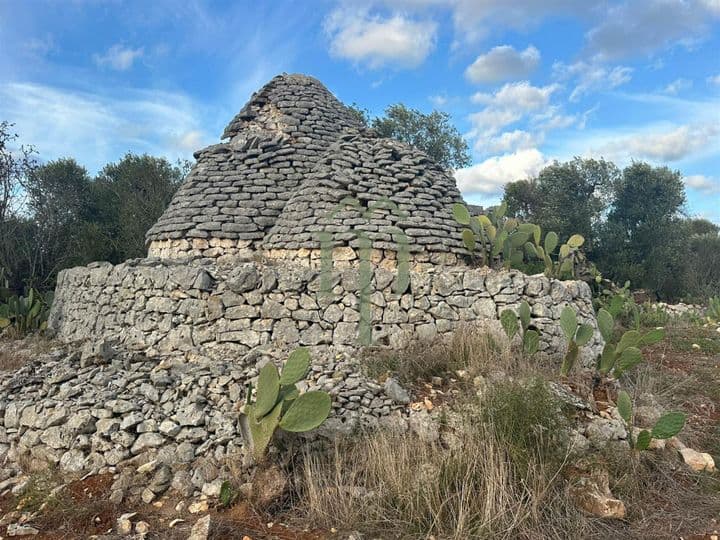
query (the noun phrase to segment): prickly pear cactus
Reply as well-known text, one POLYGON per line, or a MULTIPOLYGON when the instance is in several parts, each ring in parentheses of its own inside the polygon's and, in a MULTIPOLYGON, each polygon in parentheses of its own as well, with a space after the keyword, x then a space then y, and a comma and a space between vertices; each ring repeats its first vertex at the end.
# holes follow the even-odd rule
POLYGON ((310 355, 307 349, 299 348, 290 355, 281 372, 271 363, 266 364, 260 371, 257 384, 256 397, 254 403, 250 397, 251 387, 248 388, 248 402, 245 407, 243 420, 246 425, 254 457, 257 462, 262 461, 275 432, 278 428, 295 433, 309 431, 318 427, 327 419, 331 409, 331 398, 326 392, 313 391, 300 394, 295 385, 306 377, 310 364, 310 355))

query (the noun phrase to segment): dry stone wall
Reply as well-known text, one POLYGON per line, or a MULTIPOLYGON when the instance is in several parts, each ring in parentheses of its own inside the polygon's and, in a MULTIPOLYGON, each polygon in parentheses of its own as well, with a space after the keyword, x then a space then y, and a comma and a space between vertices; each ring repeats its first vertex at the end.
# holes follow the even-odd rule
MULTIPOLYGON (((98 263, 61 272, 49 324, 63 341, 109 339, 127 349, 160 354, 197 351, 223 359, 230 353, 240 356, 256 349, 291 349, 299 345, 312 346, 330 345, 340 348, 355 348, 361 323, 361 294, 358 268, 352 267, 323 274, 316 269, 289 263, 278 265, 254 261, 223 265, 214 262, 143 259, 116 265, 98 263)), ((486 268, 440 267, 423 272, 410 272, 409 286, 401 295, 393 291, 397 272, 375 267, 366 299, 374 343, 400 347, 409 339, 430 339, 452 331, 462 324, 477 324, 497 320, 499 312, 527 300, 532 309, 532 325, 541 332, 540 351, 555 357, 561 355, 565 346, 558 322, 561 310, 569 303, 577 310, 580 319, 596 326, 589 287, 581 282, 560 282, 541 275, 529 276, 517 271, 491 271, 486 268)), ((598 331, 583 352, 586 361, 593 361, 602 346, 598 331)))

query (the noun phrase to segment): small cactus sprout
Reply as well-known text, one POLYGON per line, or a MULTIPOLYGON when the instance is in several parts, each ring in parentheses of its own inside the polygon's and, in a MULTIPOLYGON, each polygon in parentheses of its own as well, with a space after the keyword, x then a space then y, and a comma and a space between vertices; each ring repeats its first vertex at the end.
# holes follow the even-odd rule
POLYGON ((254 403, 250 396, 253 387, 248 386, 248 400, 245 407, 244 416, 255 460, 259 462, 264 458, 268 446, 277 428, 296 433, 309 431, 318 427, 327 419, 331 409, 331 398, 326 392, 313 391, 300 394, 295 385, 306 377, 310 364, 310 356, 307 349, 299 348, 290 355, 281 372, 271 363, 266 364, 260 371, 257 384, 256 397, 254 403))
POLYGON ((539 334, 537 330, 529 328, 531 320, 531 310, 527 301, 522 301, 517 310, 517 315, 512 309, 507 309, 501 312, 500 317, 501 326, 510 341, 519 331, 522 338, 523 352, 531 356, 535 354, 539 348, 539 334))
POLYGON ((686 419, 686 414, 679 412, 670 412, 660 417, 650 431, 646 430, 641 430, 636 437, 634 434, 633 407, 632 399, 626 391, 622 390, 618 392, 617 405, 618 412, 625 423, 628 433, 628 441, 631 448, 641 451, 648 448, 652 439, 668 439, 673 437, 679 433, 684 427, 686 419))

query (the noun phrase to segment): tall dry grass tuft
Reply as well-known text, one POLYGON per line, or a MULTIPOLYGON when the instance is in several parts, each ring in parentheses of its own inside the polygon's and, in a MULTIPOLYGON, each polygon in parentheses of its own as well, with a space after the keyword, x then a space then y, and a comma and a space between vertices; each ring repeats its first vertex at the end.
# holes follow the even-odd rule
POLYGON ((301 504, 312 523, 327 527, 357 528, 377 534, 401 538, 425 538, 431 536, 450 539, 487 538, 569 538, 578 532, 578 517, 565 498, 559 477, 559 469, 535 460, 521 476, 510 461, 507 452, 491 432, 485 431, 462 439, 460 447, 453 451, 422 443, 412 436, 379 434, 351 445, 337 444, 329 456, 306 456, 302 481, 305 490, 301 504))
POLYGON ((473 324, 467 324, 459 327, 452 333, 430 341, 422 340, 414 340, 399 350, 373 349, 367 351, 363 363, 371 377, 379 377, 389 372, 394 373, 403 383, 412 384, 419 380, 424 381, 428 380, 433 376, 443 376, 449 373, 454 374, 461 370, 467 372, 469 379, 477 375, 485 375, 492 372, 502 371, 508 374, 527 376, 543 368, 538 358, 529 358, 510 347, 504 336, 479 327, 473 324))
MULTIPOLYGON (((450 449, 438 443, 426 443, 409 433, 401 434, 379 433, 335 444, 327 455, 306 454, 298 483, 302 488, 299 501, 310 521, 321 526, 359 530, 389 538, 427 538, 431 536, 446 539, 493 538, 565 538, 582 536, 586 523, 567 500, 561 477, 567 455, 557 455, 559 446, 538 444, 538 437, 530 435, 510 439, 504 430, 511 424, 535 431, 535 426, 509 419, 505 426, 495 425, 492 420, 485 420, 478 410, 466 409, 463 426, 456 431, 457 441, 450 449)), ((500 405, 501 397, 495 397, 498 414, 515 415, 523 411, 510 405, 506 408, 500 405)), ((549 422, 555 414, 551 409, 541 421, 544 430, 550 429, 549 422)))

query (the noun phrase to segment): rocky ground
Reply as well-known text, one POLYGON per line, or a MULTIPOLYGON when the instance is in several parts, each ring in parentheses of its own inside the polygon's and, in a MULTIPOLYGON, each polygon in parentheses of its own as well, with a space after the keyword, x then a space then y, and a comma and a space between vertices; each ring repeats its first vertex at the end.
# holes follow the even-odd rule
MULTIPOLYGON (((496 380, 517 376, 495 370, 473 375, 459 370, 415 381, 406 392, 396 379, 382 376, 376 381, 361 375, 350 357, 339 357, 313 372, 309 386, 329 390, 336 398, 335 415, 319 435, 306 439, 284 438, 270 460, 273 464, 256 469, 243 451, 237 424, 238 409, 244 400, 244 382, 255 374, 260 357, 236 364, 219 365, 198 359, 167 358, 161 361, 117 353, 108 343, 79 349, 37 339, 2 343, 0 383, 1 407, 0 450, 4 455, 0 479, 0 536, 46 539, 97 538, 191 538, 289 539, 376 538, 372 531, 349 530, 344 522, 315 524, 301 508, 299 480, 293 459, 300 447, 328 448, 327 441, 358 430, 363 407, 366 427, 410 433, 418 444, 449 446, 453 438, 454 402, 472 386, 479 394, 496 380)), ((685 410, 690 418, 680 437, 659 444, 633 473, 647 476, 628 481, 630 473, 605 455, 609 446, 626 444, 627 432, 613 405, 613 385, 593 393, 590 372, 578 372, 566 381, 553 377, 552 392, 573 409, 572 465, 565 470, 568 495, 594 525, 590 536, 601 538, 691 538, 708 540, 717 537, 720 490, 713 462, 720 457, 720 331, 693 325, 668 328, 668 337, 649 351, 647 364, 628 382, 637 400, 637 425, 651 425, 664 410, 685 410), (665 471, 656 477, 648 464, 665 471), (665 482, 672 476, 672 491, 665 482)))

